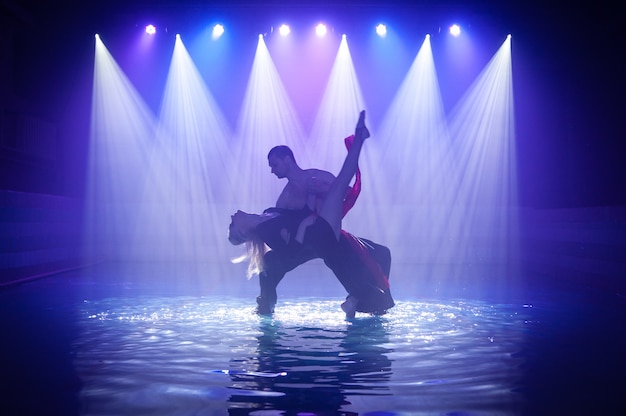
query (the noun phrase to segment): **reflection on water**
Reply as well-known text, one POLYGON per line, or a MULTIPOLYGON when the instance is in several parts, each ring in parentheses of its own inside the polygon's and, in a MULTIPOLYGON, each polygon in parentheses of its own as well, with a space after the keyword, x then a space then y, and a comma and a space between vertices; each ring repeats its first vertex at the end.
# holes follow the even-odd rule
POLYGON ((233 393, 229 400, 232 409, 239 408, 280 409, 284 410, 297 409, 309 412, 322 412, 349 407, 348 395, 391 395, 387 384, 391 375, 391 360, 385 355, 393 351, 389 347, 385 324, 380 318, 365 318, 344 326, 325 329, 318 326, 308 326, 299 327, 271 320, 261 320, 257 348, 251 355, 237 360, 242 367, 250 370, 232 373, 233 388, 241 390, 233 393), (258 400, 257 392, 271 392, 272 396, 258 400))
POLYGON ((497 305, 478 302, 401 302, 387 315, 380 317, 357 316, 356 320, 346 321, 337 301, 314 298, 284 300, 273 318, 257 317, 242 299, 218 297, 134 297, 107 299, 83 304, 80 321, 80 335, 75 344, 75 365, 82 381, 81 404, 83 414, 253 415, 350 415, 479 414, 519 414, 522 400, 517 390, 521 376, 521 358, 517 358, 527 328, 533 325, 531 308, 526 305, 497 305))

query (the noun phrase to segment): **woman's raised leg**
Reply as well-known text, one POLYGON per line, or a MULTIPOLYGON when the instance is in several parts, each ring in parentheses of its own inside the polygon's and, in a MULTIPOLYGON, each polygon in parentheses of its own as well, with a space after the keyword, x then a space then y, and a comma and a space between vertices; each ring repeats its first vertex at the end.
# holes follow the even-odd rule
POLYGON ((331 226, 338 240, 341 229, 341 222, 343 211, 343 201, 348 187, 358 168, 358 161, 364 140, 370 135, 365 125, 365 111, 361 111, 355 130, 355 138, 349 150, 339 173, 333 182, 319 211, 319 215, 327 221, 331 226))

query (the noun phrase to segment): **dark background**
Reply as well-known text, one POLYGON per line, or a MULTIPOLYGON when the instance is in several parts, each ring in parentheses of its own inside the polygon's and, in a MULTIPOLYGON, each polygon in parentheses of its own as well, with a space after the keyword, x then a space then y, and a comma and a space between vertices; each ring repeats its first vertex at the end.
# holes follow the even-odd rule
MULTIPOLYGON (((626 201, 625 139, 626 135, 624 104, 626 63, 624 57, 626 36, 624 30, 625 15, 616 2, 600 1, 586 3, 519 1, 419 1, 410 3, 395 1, 340 1, 329 4, 297 1, 287 2, 217 1, 86 1, 62 0, 53 2, 0 0, 3 53, 0 104, 4 112, 26 111, 59 125, 58 154, 54 161, 41 161, 0 147, 0 189, 78 196, 82 194, 88 134, 88 110, 93 70, 93 33, 106 34, 108 43, 121 42, 128 32, 143 26, 150 18, 173 31, 189 30, 210 16, 225 16, 234 30, 262 32, 276 16, 307 16, 323 12, 354 26, 379 16, 394 23, 408 37, 423 36, 425 26, 436 29, 453 18, 498 34, 512 33, 513 37, 513 62, 516 115, 516 135, 521 206, 542 208, 625 205, 626 201)), ((146 91, 146 100, 156 102, 161 98, 146 91)), ((5 141, 11 125, 4 116, 5 141)), ((250 67, 237 69, 246 74, 250 67)), ((153 77, 165 76, 156 72, 153 77)))
MULTIPOLYGON (((0 189, 82 197, 89 127, 89 110, 93 64, 94 33, 101 33, 109 45, 123 51, 124 37, 153 18, 167 23, 172 31, 185 30, 205 19, 203 14, 232 16, 235 30, 261 32, 268 26, 262 20, 280 13, 309 15, 325 9, 354 26, 378 14, 398 24, 407 37, 423 36, 425 25, 435 30, 444 17, 463 19, 498 35, 513 34, 513 62, 516 114, 516 136, 521 204, 529 207, 558 208, 626 205, 626 119, 624 100, 626 85, 624 14, 618 2, 604 0, 585 3, 524 1, 416 1, 408 5, 400 0, 335 2, 328 6, 292 1, 286 5, 271 1, 154 1, 0 0, 0 138, 0 189), (58 125, 57 155, 44 161, 10 147, 12 113, 28 113, 58 125)), ((608 414, 624 407, 624 294, 575 286, 575 277, 566 272, 554 293, 560 296, 559 305, 553 309, 536 308, 538 330, 528 332, 528 345, 522 349, 526 375, 519 385, 529 404, 524 414, 608 414)), ((2 403, 3 414, 78 414, 81 382, 71 363, 72 340, 76 337, 74 299, 79 302, 84 294, 70 292, 76 287, 70 274, 68 284, 42 279, 39 286, 20 285, 19 292, 0 292, 0 326, 3 338, 0 367, 5 378, 2 403)), ((249 65, 238 68, 222 68, 215 73, 225 77, 229 71, 248 73, 249 65)), ((153 105, 161 98, 144 89, 146 99, 153 105)), ((615 232, 615 247, 622 240, 614 223, 606 226, 615 232)), ((590 252, 604 258, 605 246, 590 252)), ((230 91, 215 91, 224 101, 230 91)), ((222 103, 235 109, 238 99, 222 103)), ((164 74, 156 72, 148 76, 159 78, 164 74)), ((605 257, 619 256, 617 249, 605 257)), ((593 281, 601 287, 602 278, 593 281)), ((576 242, 571 246, 586 247, 576 242)))

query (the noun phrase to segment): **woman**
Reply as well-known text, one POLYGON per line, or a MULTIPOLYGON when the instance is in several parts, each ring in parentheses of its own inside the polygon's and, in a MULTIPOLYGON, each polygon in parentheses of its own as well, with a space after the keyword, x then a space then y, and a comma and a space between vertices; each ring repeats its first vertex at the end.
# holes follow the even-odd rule
POLYGON ((394 305, 389 289, 388 278, 390 267, 390 253, 387 248, 364 239, 360 239, 342 230, 341 225, 344 212, 344 200, 352 178, 358 170, 358 160, 362 146, 369 133, 365 125, 365 112, 361 111, 355 131, 354 138, 340 172, 332 183, 324 201, 317 213, 302 211, 267 210, 261 215, 238 211, 231 217, 232 221, 229 228, 229 241, 233 244, 248 243, 251 253, 251 265, 256 273, 263 270, 262 260, 266 245, 272 249, 284 253, 294 252, 305 246, 313 248, 335 274, 349 294, 342 307, 348 317, 353 317, 356 311, 381 314, 394 305))

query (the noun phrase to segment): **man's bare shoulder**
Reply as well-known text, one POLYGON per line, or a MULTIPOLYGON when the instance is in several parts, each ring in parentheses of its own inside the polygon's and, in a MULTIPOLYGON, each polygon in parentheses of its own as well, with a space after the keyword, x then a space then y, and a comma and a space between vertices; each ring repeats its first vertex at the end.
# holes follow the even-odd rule
POLYGON ((319 169, 311 168, 312 169, 307 169, 305 170, 307 177, 315 177, 321 180, 330 181, 334 180, 335 176, 331 173, 327 171, 319 169))

